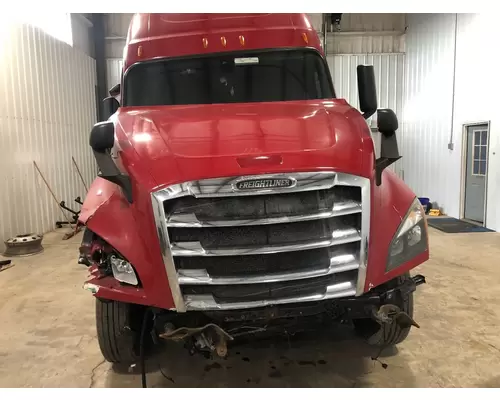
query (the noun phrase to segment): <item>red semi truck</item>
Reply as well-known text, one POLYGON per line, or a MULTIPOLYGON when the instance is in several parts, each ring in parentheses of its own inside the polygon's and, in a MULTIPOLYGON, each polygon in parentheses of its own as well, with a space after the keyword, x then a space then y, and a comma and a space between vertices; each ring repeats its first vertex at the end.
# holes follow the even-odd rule
POLYGON ((332 321, 351 321, 357 331, 375 345, 395 345, 406 338, 412 325, 418 326, 413 319, 413 292, 425 279, 422 275, 410 276, 409 271, 429 259, 428 236, 424 211, 415 194, 387 167, 400 158, 395 134, 399 124, 393 110, 377 108, 373 66, 357 66, 360 112, 336 96, 326 60, 317 34, 305 14, 136 14, 131 22, 124 51, 122 80, 105 101, 110 117, 94 126, 89 140, 100 171, 85 199, 79 221, 85 228, 78 261, 89 267, 90 277, 84 286, 95 295, 98 340, 105 359, 114 363, 133 363, 148 349, 147 340, 182 340, 190 350, 227 355, 227 343, 242 336, 317 329, 332 321), (376 114, 381 140, 379 157, 366 119, 376 114))

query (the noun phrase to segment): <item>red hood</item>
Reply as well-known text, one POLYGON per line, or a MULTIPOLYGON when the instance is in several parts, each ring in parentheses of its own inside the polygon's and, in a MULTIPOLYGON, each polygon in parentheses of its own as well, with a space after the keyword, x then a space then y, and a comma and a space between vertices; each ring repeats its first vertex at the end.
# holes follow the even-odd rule
POLYGON ((139 108, 122 108, 117 114, 117 138, 125 166, 140 166, 140 170, 149 172, 157 185, 216 176, 226 176, 308 169, 334 169, 361 175, 363 139, 369 138, 368 128, 359 113, 342 100, 320 102, 314 101, 275 103, 234 104, 139 108))

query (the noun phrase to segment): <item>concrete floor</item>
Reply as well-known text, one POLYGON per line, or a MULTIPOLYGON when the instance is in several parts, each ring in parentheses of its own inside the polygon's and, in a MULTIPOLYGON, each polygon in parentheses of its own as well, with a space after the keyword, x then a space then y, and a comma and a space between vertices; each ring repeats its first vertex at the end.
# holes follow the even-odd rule
MULTIPOLYGON (((354 336, 350 328, 344 326, 333 332, 324 332, 313 338, 256 342, 238 346, 231 350, 232 358, 224 361, 207 360, 199 356, 190 357, 183 349, 175 346, 167 353, 160 354, 149 364, 148 386, 164 387, 407 387, 500 387, 500 373, 496 367, 500 364, 500 310, 497 305, 500 294, 500 233, 447 234, 431 229, 431 260, 415 271, 425 275, 428 283, 419 287, 416 294, 415 317, 421 328, 412 330, 408 339, 396 348, 388 350, 380 359, 389 365, 386 370, 370 358, 374 351, 354 336)), ((102 358, 97 343, 94 321, 94 298, 81 288, 87 271, 76 263, 77 250, 81 236, 62 242, 62 231, 46 235, 44 242, 45 251, 38 256, 14 259, 14 266, 0 273, 0 387, 141 387, 140 372, 116 370, 102 358)))

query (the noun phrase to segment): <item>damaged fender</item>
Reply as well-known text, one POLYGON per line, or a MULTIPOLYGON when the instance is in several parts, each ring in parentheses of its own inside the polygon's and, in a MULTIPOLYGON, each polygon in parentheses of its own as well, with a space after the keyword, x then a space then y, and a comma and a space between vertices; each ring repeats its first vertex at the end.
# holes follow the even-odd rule
POLYGON ((95 296, 114 300, 131 302, 131 296, 137 304, 153 305, 162 308, 171 309, 175 306, 170 291, 166 272, 164 268, 153 268, 158 264, 163 265, 162 257, 154 222, 149 192, 136 189, 134 195, 136 200, 133 204, 129 203, 118 186, 98 176, 91 186, 82 207, 79 218, 79 222, 105 241, 115 249, 132 264, 139 279, 140 283, 139 287, 127 285, 122 285, 112 277, 90 279, 87 283, 98 286, 95 296))

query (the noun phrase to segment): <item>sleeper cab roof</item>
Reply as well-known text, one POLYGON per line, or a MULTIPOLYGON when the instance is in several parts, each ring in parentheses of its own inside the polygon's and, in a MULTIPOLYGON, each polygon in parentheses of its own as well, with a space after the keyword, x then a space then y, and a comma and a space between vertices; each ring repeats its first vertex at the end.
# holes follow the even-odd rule
POLYGON ((323 53, 318 36, 306 14, 135 14, 129 27, 126 45, 124 49, 124 70, 134 63, 158 58, 185 56, 195 54, 265 49, 308 47, 323 53))

